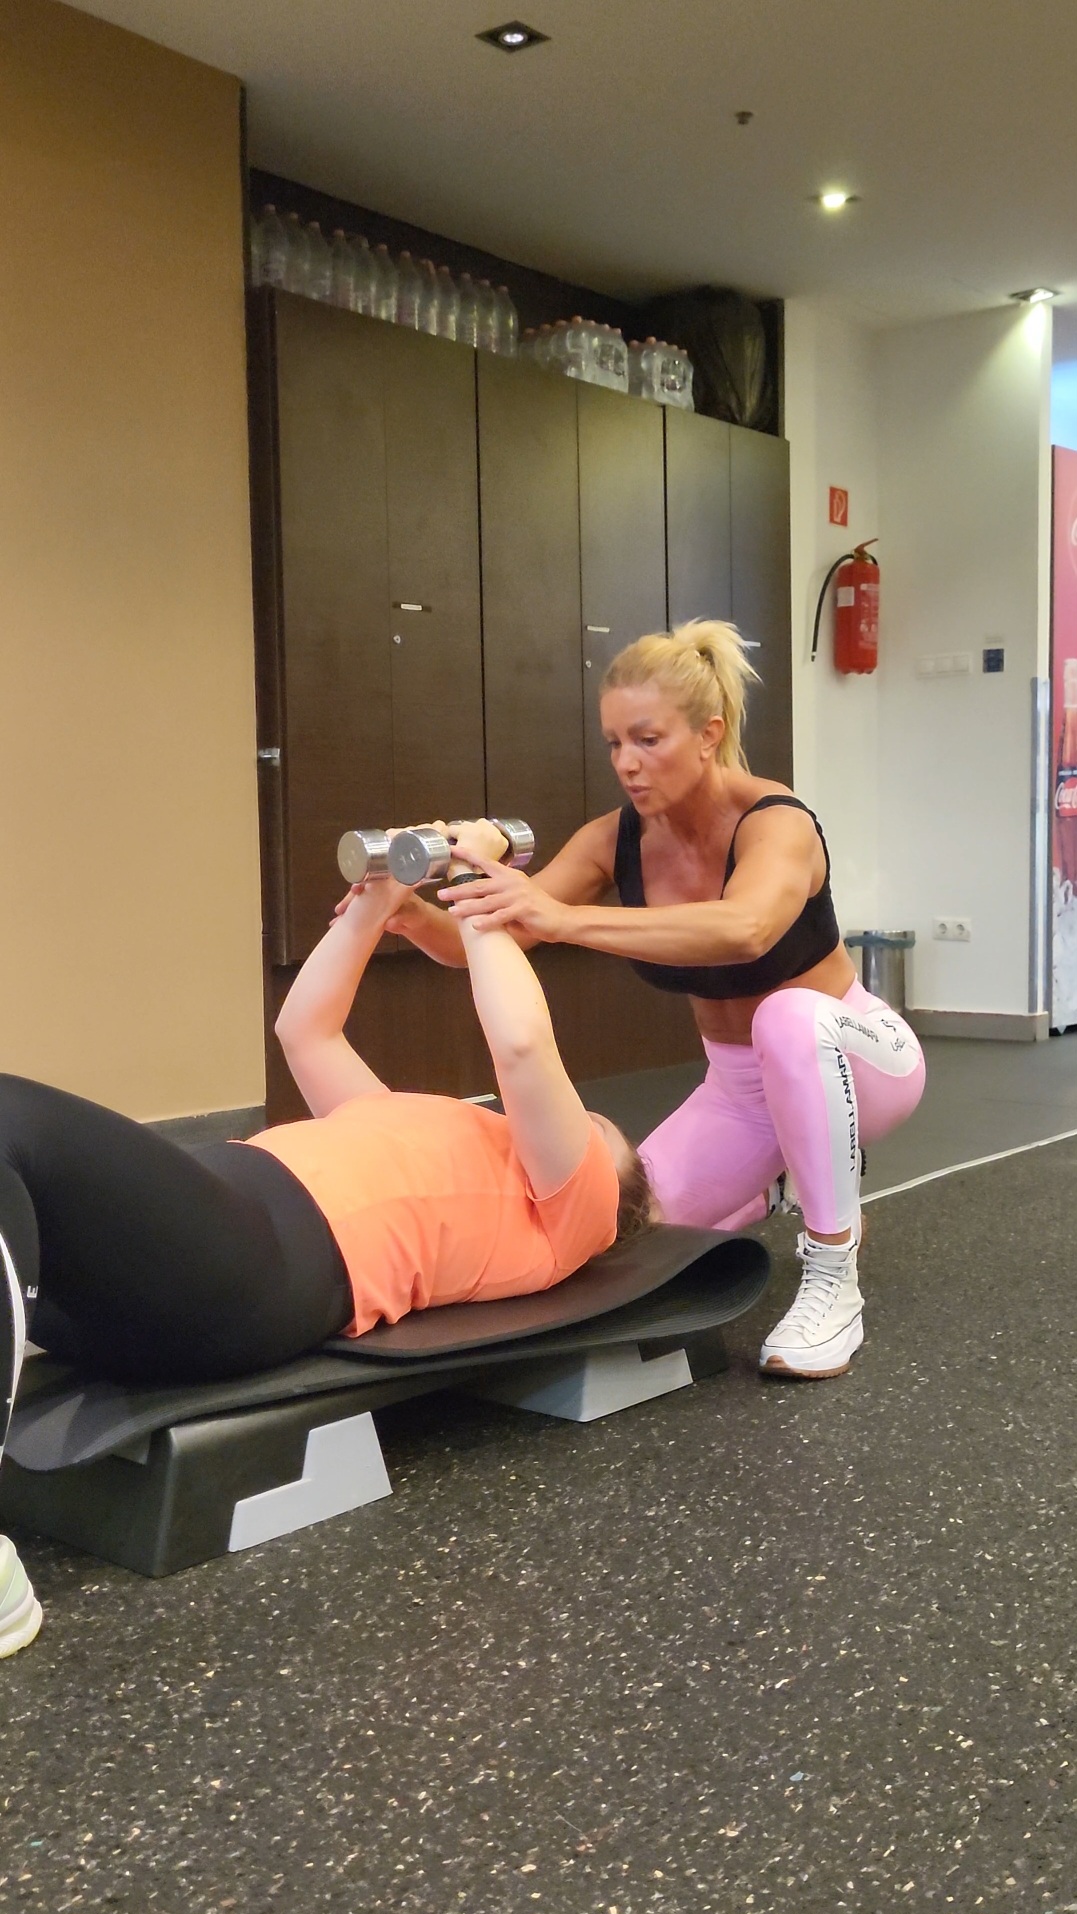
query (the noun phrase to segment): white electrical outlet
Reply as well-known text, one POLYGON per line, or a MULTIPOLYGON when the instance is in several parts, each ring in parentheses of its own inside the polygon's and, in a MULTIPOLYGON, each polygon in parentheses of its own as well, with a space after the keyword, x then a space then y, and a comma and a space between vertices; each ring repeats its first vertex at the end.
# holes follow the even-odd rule
POLYGON ((933 938, 941 940, 971 942, 972 930, 971 919, 962 917, 939 917, 933 921, 933 938))

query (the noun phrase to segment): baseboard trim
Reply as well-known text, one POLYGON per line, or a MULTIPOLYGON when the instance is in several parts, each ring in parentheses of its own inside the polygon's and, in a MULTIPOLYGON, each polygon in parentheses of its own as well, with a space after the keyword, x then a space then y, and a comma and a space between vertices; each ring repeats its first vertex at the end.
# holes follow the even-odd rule
POLYGON ((998 1013, 909 1008, 905 1013, 908 1022, 918 1036, 1021 1042, 1037 1042, 1046 1040, 1049 1035, 1049 1013, 998 1013))
POLYGON ((192 1147, 248 1137, 266 1127, 265 1106, 249 1106, 151 1122, 144 1127, 182 1146, 192 1147))

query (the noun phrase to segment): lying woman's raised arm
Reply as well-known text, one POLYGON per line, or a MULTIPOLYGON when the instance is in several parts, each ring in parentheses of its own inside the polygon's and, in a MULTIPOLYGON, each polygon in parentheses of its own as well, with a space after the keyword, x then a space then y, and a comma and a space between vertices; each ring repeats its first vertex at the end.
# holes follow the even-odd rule
POLYGON ((293 983, 274 1026, 293 1077, 313 1116, 325 1116, 341 1103, 360 1096, 386 1092, 386 1087, 353 1048, 343 1030, 363 974, 402 890, 393 880, 382 880, 363 891, 355 890, 345 908, 307 958, 293 983))

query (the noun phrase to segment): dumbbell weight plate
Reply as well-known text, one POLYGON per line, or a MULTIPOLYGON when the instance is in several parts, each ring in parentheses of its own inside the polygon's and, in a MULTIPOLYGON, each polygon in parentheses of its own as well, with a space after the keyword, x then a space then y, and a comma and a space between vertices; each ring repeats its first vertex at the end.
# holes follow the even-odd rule
POLYGON ((501 861, 514 868, 521 868, 529 862, 535 850, 535 837, 532 828, 522 820, 514 818, 496 818, 491 820, 508 840, 509 849, 501 861))
POLYGON ((400 883, 412 886, 443 875, 447 871, 451 855, 451 849, 447 839, 439 832, 429 827, 418 827, 397 833, 389 842, 388 869, 400 883))
POLYGON ((350 830, 339 839, 337 851, 338 867, 343 877, 351 884, 361 883, 371 878, 384 877, 388 871, 388 855, 390 840, 386 832, 378 829, 350 830))

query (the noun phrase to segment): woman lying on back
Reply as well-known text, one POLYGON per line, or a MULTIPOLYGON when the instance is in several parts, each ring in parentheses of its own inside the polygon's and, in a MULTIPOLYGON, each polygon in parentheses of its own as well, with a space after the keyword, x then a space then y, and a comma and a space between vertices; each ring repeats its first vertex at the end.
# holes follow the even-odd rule
MULTIPOLYGON (((34 1341, 95 1373, 143 1383, 193 1383, 256 1372, 294 1359, 336 1335, 352 1336, 418 1308, 523 1294, 555 1285, 613 1242, 649 1226, 653 1200, 639 1157, 611 1122, 586 1111, 560 1060, 543 992, 524 953, 508 934, 464 930, 472 993, 496 1074, 504 1116, 455 1098, 394 1093, 366 1065, 342 1033, 356 990, 386 924, 409 894, 391 878, 357 891, 300 970, 278 1019, 277 1032, 312 1118, 270 1129, 246 1142, 185 1150, 132 1120, 58 1089, 13 1076, 0 1078, 0 1453, 18 1378, 28 1317, 34 1341)), ((0 1538, 0 1657, 33 1638, 41 1615, 11 1544, 0 1538)), ((458 828, 458 850, 466 864, 493 869, 506 844, 495 826, 483 821, 458 828)))

